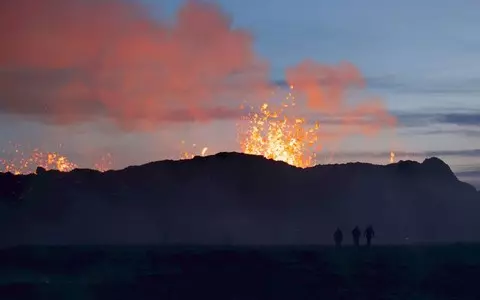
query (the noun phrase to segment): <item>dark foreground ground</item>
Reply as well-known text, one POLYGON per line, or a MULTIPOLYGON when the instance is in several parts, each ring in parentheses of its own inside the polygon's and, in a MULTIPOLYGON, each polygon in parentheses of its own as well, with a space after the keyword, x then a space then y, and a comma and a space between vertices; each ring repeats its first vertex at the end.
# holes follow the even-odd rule
POLYGON ((349 247, 337 250, 331 247, 265 247, 247 248, 225 247, 33 247, 14 248, 0 251, 0 299, 170 299, 378 299, 480 299, 480 245, 475 245, 378 247, 356 249, 349 247))

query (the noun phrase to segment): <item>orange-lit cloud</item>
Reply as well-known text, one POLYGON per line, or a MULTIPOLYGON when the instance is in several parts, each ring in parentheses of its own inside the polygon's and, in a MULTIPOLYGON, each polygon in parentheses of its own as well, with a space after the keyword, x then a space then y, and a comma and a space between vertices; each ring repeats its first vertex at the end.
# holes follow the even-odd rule
POLYGON ((337 65, 326 65, 307 60, 286 70, 286 79, 288 84, 294 86, 296 91, 305 95, 309 111, 315 113, 320 113, 324 116, 336 119, 335 124, 335 135, 327 134, 328 138, 338 139, 349 135, 356 134, 373 135, 383 128, 396 126, 396 118, 389 113, 385 106, 384 102, 378 98, 361 98, 354 102, 348 100, 347 93, 353 89, 362 90, 365 88, 365 81, 359 70, 352 64, 347 62, 343 62, 337 65))
POLYGON ((172 110, 187 109, 190 119, 207 120, 213 117, 207 113, 219 105, 218 100, 236 100, 235 107, 250 94, 255 94, 267 88, 267 67, 253 52, 252 39, 248 32, 232 28, 230 18, 222 13, 216 5, 190 1, 181 8, 172 22, 160 21, 151 17, 143 6, 133 1, 109 0, 6 0, 0 2, 0 92, 0 110, 8 113, 29 114, 49 122, 68 123, 83 121, 100 116, 107 116, 124 128, 134 128, 139 122, 152 125, 163 121, 161 116, 168 116, 172 110))
POLYGON ((365 83, 360 71, 353 65, 345 62, 335 66, 331 66, 320 64, 314 61, 306 60, 295 66, 286 70, 286 79, 289 84, 294 86, 296 91, 300 91, 306 94, 308 102, 307 103, 310 108, 325 112, 336 113, 341 111, 345 106, 345 99, 344 95, 348 88, 353 87, 364 87, 365 83))
MULTIPOLYGON (((173 20, 160 20, 152 17, 143 5, 133 0, 2 0, 0 6, 0 112, 27 116, 47 123, 69 124, 103 118, 111 119, 120 128, 127 130, 151 130, 166 122, 206 121, 214 119, 238 118, 242 112, 236 108, 245 100, 264 100, 263 93, 271 90, 268 62, 258 57, 253 50, 252 37, 248 31, 232 28, 231 19, 215 5, 202 2, 188 1, 181 7, 173 20)), ((369 99, 353 104, 347 102, 346 92, 351 88, 364 88, 365 83, 358 69, 350 63, 328 66, 307 60, 286 70, 286 81, 295 87, 295 91, 306 95, 309 112, 341 117, 342 128, 336 131, 337 137, 355 133, 374 134, 382 127, 394 125, 396 120, 387 112, 382 101, 369 99), (365 125, 354 126, 360 122, 365 125)))

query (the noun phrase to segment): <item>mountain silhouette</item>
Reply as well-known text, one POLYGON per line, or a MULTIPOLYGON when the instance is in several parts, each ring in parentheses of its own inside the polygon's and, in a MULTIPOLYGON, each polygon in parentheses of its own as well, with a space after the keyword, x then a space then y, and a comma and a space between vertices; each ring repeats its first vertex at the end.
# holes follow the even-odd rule
POLYGON ((303 244, 332 243, 332 233, 338 226, 348 233, 357 224, 363 229, 368 224, 373 224, 376 232, 375 243, 463 242, 480 241, 480 195, 474 187, 458 180, 448 165, 438 158, 428 158, 422 162, 406 161, 385 165, 358 163, 323 165, 302 169, 258 156, 235 153, 219 153, 215 155, 179 161, 166 160, 104 173, 87 169, 76 169, 70 172, 48 171, 40 167, 34 175, 14 175, 10 173, 0 173, 0 233, 2 245, 35 244, 121 244, 140 243, 144 244, 167 243, 212 244, 228 243, 239 244, 303 244))

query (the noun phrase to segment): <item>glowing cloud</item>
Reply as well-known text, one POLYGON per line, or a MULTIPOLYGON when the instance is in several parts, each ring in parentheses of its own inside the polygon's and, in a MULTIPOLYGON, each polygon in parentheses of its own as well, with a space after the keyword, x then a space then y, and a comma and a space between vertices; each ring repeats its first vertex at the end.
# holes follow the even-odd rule
POLYGON ((214 117, 208 113, 218 105, 217 99, 241 99, 265 89, 268 81, 265 64, 258 59, 253 51, 251 36, 247 31, 232 28, 230 18, 223 14, 217 6, 201 2, 189 1, 178 12, 173 23, 152 18, 143 6, 134 1, 98 0, 5 0, 0 3, 0 103, 0 111, 10 113, 31 115, 44 121, 64 124, 83 121, 101 116, 108 116, 124 128, 131 129, 141 125, 143 130, 165 121, 164 117, 171 114, 171 110, 186 109, 193 119, 206 121, 214 117))

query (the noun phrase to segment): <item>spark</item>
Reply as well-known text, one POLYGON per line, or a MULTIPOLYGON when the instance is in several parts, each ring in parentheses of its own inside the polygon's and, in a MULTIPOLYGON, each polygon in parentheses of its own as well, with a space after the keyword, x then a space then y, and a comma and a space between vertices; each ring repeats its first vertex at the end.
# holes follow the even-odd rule
MULTIPOLYGON (((51 152, 43 151, 38 148, 28 151, 24 150, 21 145, 9 142, 13 148, 9 151, 2 149, 0 155, 0 172, 6 173, 9 172, 16 175, 25 174, 34 174, 38 166, 48 170, 57 170, 63 172, 69 172, 79 167, 79 165, 75 163, 65 155, 57 152, 51 152)), ((103 172, 112 169, 113 164, 112 155, 108 153, 99 158, 101 159, 93 164, 93 169, 103 172)))
POLYGON ((14 152, 13 158, 11 159, 0 158, 0 172, 9 172, 17 175, 34 173, 37 167, 41 167, 47 170, 58 170, 62 172, 68 172, 78 167, 78 165, 74 163, 67 157, 56 152, 43 152, 39 149, 35 149, 30 153, 26 153, 20 149, 16 148, 14 152))
POLYGON ((113 160, 112 155, 111 153, 107 153, 101 157, 100 160, 95 163, 94 164, 94 169, 99 171, 101 172, 105 172, 112 169, 113 165, 113 160))

